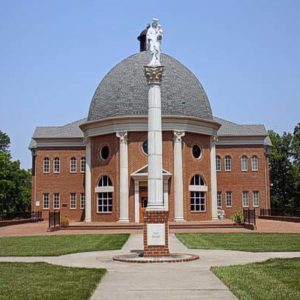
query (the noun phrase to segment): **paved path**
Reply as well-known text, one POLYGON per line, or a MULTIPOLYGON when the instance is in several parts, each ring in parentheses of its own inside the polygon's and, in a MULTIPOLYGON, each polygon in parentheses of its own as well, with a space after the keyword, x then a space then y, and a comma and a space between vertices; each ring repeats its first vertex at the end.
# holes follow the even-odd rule
POLYGON ((300 257, 300 252, 287 252, 255 253, 235 251, 219 250, 191 250, 186 248, 172 233, 170 236, 170 252, 176 252, 198 254, 201 260, 183 263, 145 264, 140 264, 116 262, 112 261, 112 256, 115 255, 129 253, 143 248, 142 239, 142 235, 131 235, 127 242, 121 250, 80 253, 60 256, 58 257, 0 257, 0 261, 20 261, 31 262, 42 261, 58 265, 83 267, 92 268, 104 268, 108 269, 108 273, 103 279, 92 296, 92 300, 101 299, 108 299, 112 300, 117 299, 195 299, 236 299, 224 284, 215 276, 210 271, 210 266, 221 266, 235 264, 243 264, 251 262, 263 261, 269 258, 280 257, 300 257))

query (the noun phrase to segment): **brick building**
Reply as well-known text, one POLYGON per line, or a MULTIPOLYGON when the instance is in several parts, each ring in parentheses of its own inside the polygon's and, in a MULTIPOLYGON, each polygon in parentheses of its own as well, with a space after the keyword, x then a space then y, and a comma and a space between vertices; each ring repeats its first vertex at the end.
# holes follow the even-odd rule
MULTIPOLYGON (((88 117, 63 126, 53 127, 36 127, 30 146, 33 161, 32 184, 32 210, 42 210, 45 219, 49 211, 58 210, 71 220, 110 222, 142 222, 144 210, 147 205, 147 115, 148 88, 143 72, 143 67, 149 60, 144 41, 145 31, 139 36, 141 52, 127 58, 115 66, 103 79, 98 86, 91 102, 88 117)), ((240 125, 213 116, 209 101, 203 87, 193 73, 175 59, 164 54, 161 59, 165 69, 161 87, 162 99, 163 159, 164 202, 165 208, 169 210, 169 220, 174 221, 198 221, 215 219, 223 213, 228 217, 244 208, 270 208, 268 160, 266 154, 271 142, 263 125, 240 125)))

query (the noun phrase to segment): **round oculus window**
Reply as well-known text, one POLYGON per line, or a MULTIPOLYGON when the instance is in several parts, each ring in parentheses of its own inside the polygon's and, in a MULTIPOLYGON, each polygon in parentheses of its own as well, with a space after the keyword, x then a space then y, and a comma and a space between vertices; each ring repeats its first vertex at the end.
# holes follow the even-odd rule
POLYGON ((110 152, 110 150, 108 146, 103 146, 100 151, 100 156, 102 160, 107 160, 109 156, 110 152))
POLYGON ((200 158, 202 154, 202 150, 201 150, 200 146, 196 145, 194 145, 192 149, 192 151, 194 158, 198 159, 200 158))
POLYGON ((142 145, 142 149, 145 154, 148 155, 148 140, 145 140, 142 145))

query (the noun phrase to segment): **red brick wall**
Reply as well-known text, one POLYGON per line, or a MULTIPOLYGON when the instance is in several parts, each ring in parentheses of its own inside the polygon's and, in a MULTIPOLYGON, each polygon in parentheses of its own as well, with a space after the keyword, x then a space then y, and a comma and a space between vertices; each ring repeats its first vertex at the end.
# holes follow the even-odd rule
MULTIPOLYGON (((42 210, 43 193, 49 192, 50 196, 50 210, 53 211, 53 194, 56 192, 60 193, 60 207, 62 214, 72 220, 79 220, 83 218, 84 210, 80 209, 80 193, 84 193, 84 174, 80 172, 80 158, 85 155, 85 149, 81 148, 72 149, 64 148, 49 148, 36 150, 36 176, 32 176, 32 210, 42 210), (51 162, 51 170, 50 174, 44 174, 42 167, 44 157, 49 157, 51 162), (61 172, 57 174, 53 173, 53 161, 55 157, 59 157, 61 162, 61 172), (70 173, 69 168, 70 157, 77 157, 77 173, 70 173), (77 196, 77 209, 70 209, 70 195, 73 191, 77 196), (40 207, 35 207, 35 194, 40 203, 40 207), (64 203, 68 207, 63 207, 64 203)), ((249 207, 253 208, 252 191, 259 191, 260 197, 260 207, 269 207, 269 171, 263 146, 217 146, 217 153, 222 159, 222 171, 217 173, 217 190, 222 192, 222 207, 225 211, 226 217, 230 217, 236 210, 242 210, 242 191, 249 191, 249 207), (259 170, 254 172, 251 169, 251 161, 249 160, 249 170, 242 173, 240 159, 242 155, 247 155, 250 159, 254 155, 258 155, 259 163, 259 170), (225 201, 225 191, 233 191, 233 208, 226 208, 225 201), (224 158, 227 154, 232 157, 232 169, 229 173, 224 171, 224 158)), ((187 132, 183 139, 182 149, 183 153, 183 177, 184 199, 184 218, 188 221, 211 220, 211 187, 210 164, 210 137, 205 135, 191 133, 187 132), (206 212, 190 212, 190 197, 189 186, 191 179, 194 174, 201 175, 209 188, 206 194, 206 212), (197 143, 202 149, 202 155, 200 159, 195 159, 192 154, 192 148, 197 143)), ((114 222, 119 220, 119 140, 114 133, 91 138, 92 164, 92 221, 114 222), (114 186, 113 199, 113 213, 96 213, 97 197, 95 189, 102 174, 109 176, 114 186), (110 149, 110 156, 107 161, 102 161, 99 155, 100 147, 107 144, 110 149)), ((142 144, 147 138, 147 132, 128 132, 129 194, 129 221, 134 223, 134 183, 130 175, 147 164, 147 157, 142 150, 142 144)), ((169 220, 174 220, 174 185, 173 181, 174 169, 173 140, 173 132, 163 132, 163 168, 173 174, 169 180, 169 220)), ((43 218, 48 218, 48 210, 43 210, 43 218)))
POLYGON ((184 216, 185 220, 190 221, 194 221, 211 220, 211 192, 210 157, 210 137, 205 135, 190 133, 187 132, 183 139, 183 175, 184 179, 183 183, 184 195, 184 216), (192 177, 197 174, 202 176, 205 182, 208 187, 208 191, 206 194, 206 212, 191 212, 190 207, 190 196, 189 187, 192 177), (192 153, 192 148, 195 144, 199 145, 202 149, 202 155, 199 160, 194 157, 192 153))
POLYGON ((217 146, 216 153, 221 157, 222 165, 222 170, 217 173, 217 190, 222 192, 222 209, 225 209, 225 217, 231 217, 234 212, 238 211, 242 211, 242 191, 249 191, 249 208, 253 209, 253 191, 259 191, 259 206, 263 208, 269 207, 269 184, 268 165, 264 153, 264 146, 217 146), (229 154, 232 158, 232 167, 231 171, 224 171, 224 157, 229 154), (226 208, 226 196, 224 192, 231 191, 233 194, 232 208, 226 208), (241 158, 244 154, 249 158, 248 165, 248 171, 241 171, 241 158), (258 171, 252 171, 251 158, 255 154, 258 158, 258 171))
POLYGON ((91 178, 92 185, 91 189, 92 195, 92 221, 103 222, 114 222, 119 220, 119 154, 119 140, 116 136, 116 134, 110 134, 91 138, 91 154, 92 158, 91 167, 92 171, 91 178), (95 192, 95 187, 97 187, 99 179, 104 175, 109 176, 111 180, 114 187, 113 198, 113 207, 111 213, 97 213, 97 195, 95 192), (110 150, 110 154, 108 159, 104 161, 99 157, 100 150, 104 144, 108 146, 110 150))
POLYGON ((60 193, 60 210, 63 216, 67 216, 70 220, 74 220, 78 221, 82 218, 84 210, 80 209, 80 193, 84 193, 84 173, 80 173, 80 161, 81 157, 85 156, 85 149, 79 148, 49 148, 45 149, 38 149, 36 152, 36 176, 32 176, 32 210, 42 210, 43 214, 43 218, 48 219, 48 212, 53 210, 53 193, 60 193), (77 161, 77 173, 70 173, 70 157, 76 157, 77 161), (76 193, 77 197, 77 209, 70 209, 70 193, 76 193), (60 157, 60 173, 53 173, 53 161, 55 157, 60 157), (50 160, 50 173, 43 173, 43 160, 47 156, 50 160), (49 193, 49 197, 50 209, 43 209, 43 193, 49 193), (36 200, 40 202, 40 207, 35 207, 35 194, 36 196, 36 200), (65 205, 68 207, 63 207, 65 205))

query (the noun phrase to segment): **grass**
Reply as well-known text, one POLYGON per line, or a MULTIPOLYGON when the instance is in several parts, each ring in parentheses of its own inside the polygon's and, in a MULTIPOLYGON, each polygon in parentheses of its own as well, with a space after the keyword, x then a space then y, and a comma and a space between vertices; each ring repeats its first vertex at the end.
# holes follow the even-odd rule
POLYGON ((78 300, 89 298, 99 282, 106 272, 106 269, 94 269, 74 268, 58 266, 42 263, 8 263, 0 263, 0 272, 1 276, 0 285, 0 299, 7 299, 11 300, 20 299, 74 299, 78 300))
POLYGON ((128 234, 90 234, 86 235, 64 235, 42 236, 14 237, 0 237, 0 256, 56 256, 66 254, 82 252, 95 251, 112 250, 121 249, 121 248, 127 240, 129 236, 128 234))
POLYGON ((280 300, 289 300, 300 299, 300 258, 292 258, 290 259, 271 259, 265 262, 242 265, 223 267, 213 267, 212 270, 230 289, 240 300, 269 300, 273 299, 280 300))
POLYGON ((300 234, 276 233, 210 233, 208 234, 176 234, 180 241, 186 245, 189 249, 217 249, 232 250, 256 252, 269 252, 292 251, 300 251, 300 234))

